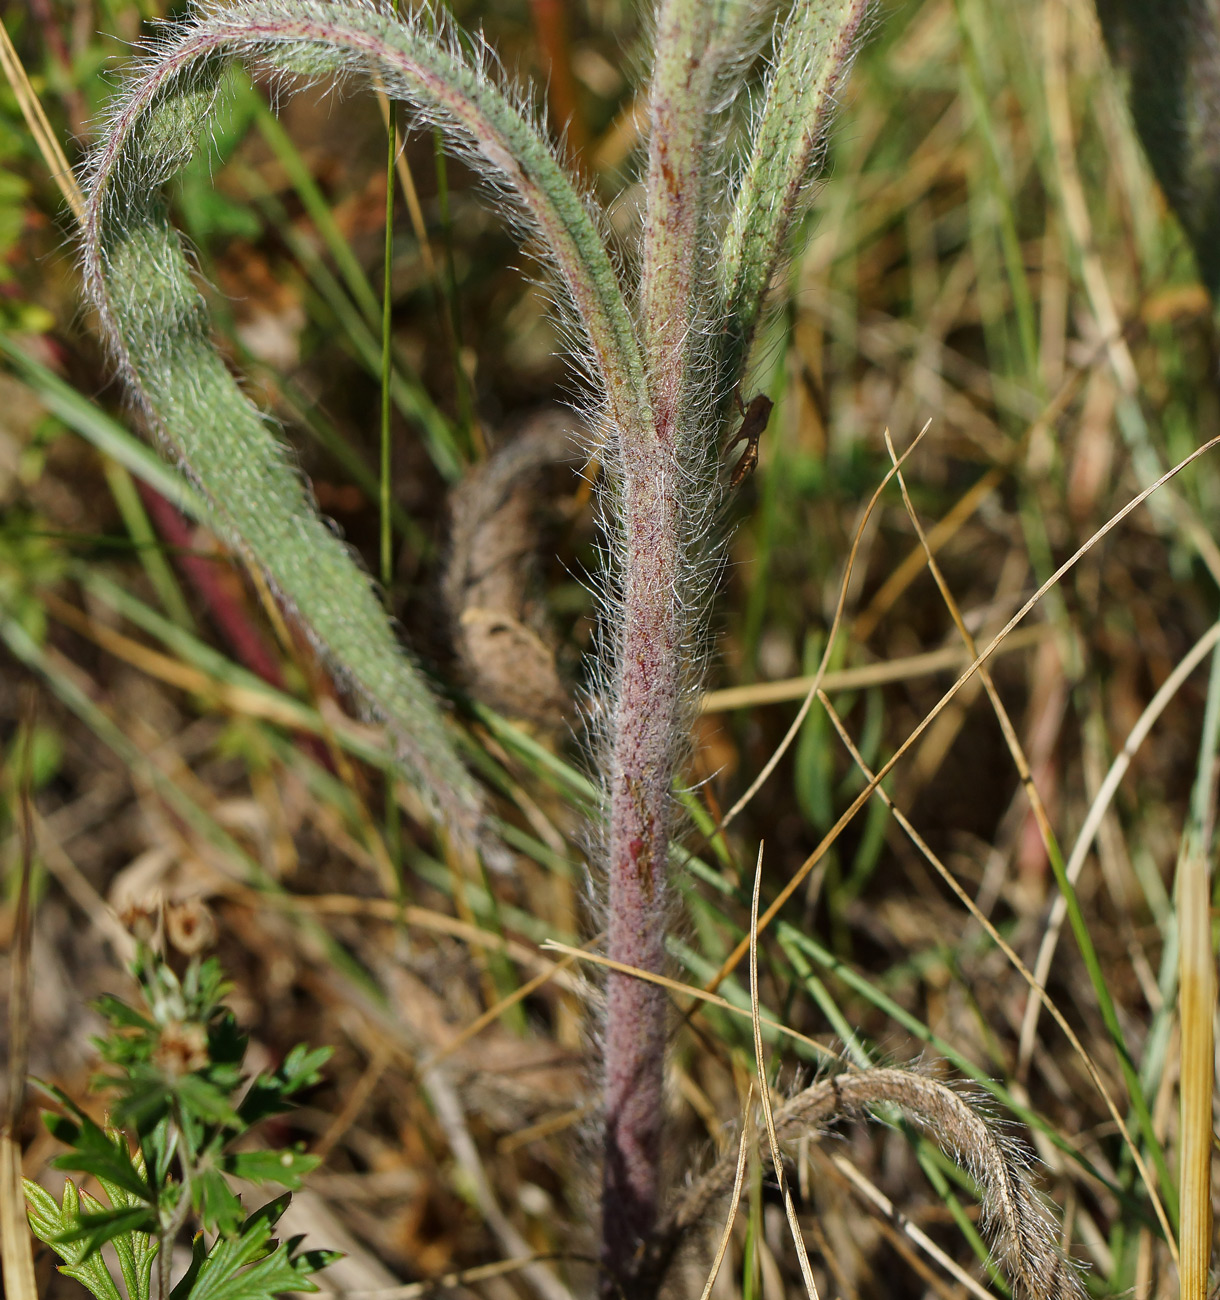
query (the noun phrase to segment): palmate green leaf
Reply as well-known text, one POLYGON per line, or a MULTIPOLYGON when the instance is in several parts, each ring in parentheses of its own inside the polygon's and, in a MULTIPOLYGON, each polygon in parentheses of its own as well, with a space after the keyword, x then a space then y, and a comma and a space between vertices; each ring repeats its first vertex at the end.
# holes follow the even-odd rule
POLYGON ((76 1223, 59 1234, 51 1244, 55 1246, 79 1243, 86 1257, 92 1255, 107 1243, 125 1234, 136 1232, 148 1234, 157 1228, 156 1214, 149 1205, 128 1208, 108 1209, 82 1191, 81 1203, 88 1206, 76 1223))
POLYGON ((153 1264, 159 1252, 159 1244, 153 1234, 137 1231, 132 1231, 115 1238, 113 1244, 130 1300, 151 1300, 153 1264))
MULTIPOLYGON (((135 1176, 118 1182, 99 1174, 99 1181, 111 1203, 109 1207, 67 1181, 61 1207, 38 1185, 26 1182, 26 1191, 31 1227, 35 1235, 54 1249, 66 1261, 60 1271, 78 1279, 98 1296, 107 1298, 116 1294, 114 1280, 98 1251, 104 1243, 111 1242, 119 1262, 129 1300, 150 1300, 152 1264, 160 1248, 153 1235, 158 1223, 146 1181, 143 1155, 129 1156, 124 1135, 109 1129, 101 1133, 123 1170, 135 1176), (142 1194, 132 1190, 132 1184, 145 1188, 142 1194)), ((77 1132, 77 1140, 94 1142, 97 1125, 77 1125, 64 1117, 54 1117, 77 1132)))
POLYGON ((198 1172, 192 1182, 191 1191, 193 1205, 206 1229, 227 1235, 237 1230, 243 1219, 243 1207, 240 1200, 229 1186, 223 1174, 215 1168, 208 1168, 198 1172))
MULTIPOLYGON (((145 1064, 134 1064, 129 1067, 127 1079, 123 1083, 123 1095, 114 1107, 113 1116, 116 1123, 127 1129, 133 1130, 143 1139, 168 1117, 170 1100, 160 1072, 145 1064)), ((93 1086, 113 1088, 116 1081, 112 1076, 104 1076, 93 1081, 93 1086)))
MULTIPOLYGON (((208 1054, 213 1066, 239 1068, 243 1061, 248 1044, 248 1035, 242 1032, 234 1015, 226 1009, 208 1023, 208 1054)), ((229 987, 226 983, 215 997, 224 996, 229 987)))
POLYGON ((273 1182, 293 1190, 299 1189, 303 1180, 321 1161, 320 1157, 307 1154, 298 1149, 285 1149, 276 1151, 263 1151, 236 1153, 225 1157, 222 1166, 227 1174, 258 1183, 273 1182))
POLYGON ((228 1092, 239 1080, 235 1076, 227 1089, 222 1089, 200 1074, 187 1074, 174 1081, 172 1088, 185 1112, 191 1117, 207 1123, 219 1124, 239 1131, 244 1127, 241 1117, 229 1101, 228 1092))
MULTIPOLYGON (((155 1033, 156 1027, 153 1022, 120 999, 110 994, 105 994, 93 1000, 92 1007, 115 1028, 139 1029, 149 1033, 155 1033)), ((123 1041, 139 1041, 125 1036, 123 1041)))
POLYGON ((142 1163, 136 1164, 121 1133, 109 1134, 55 1089, 48 1089, 75 1112, 75 1118, 50 1114, 44 1115, 44 1121, 51 1133, 73 1149, 52 1161, 53 1167, 89 1173, 122 1189, 141 1202, 151 1203, 154 1198, 142 1163))
POLYGON ((191 1268, 171 1293, 170 1300, 242 1300, 272 1300, 283 1291, 313 1292, 319 1289, 308 1276, 338 1259, 338 1253, 321 1251, 297 1253, 300 1237, 279 1244, 272 1239, 273 1229, 291 1199, 287 1193, 257 1210, 245 1221, 235 1236, 220 1236, 207 1253, 203 1253, 201 1236, 196 1238, 191 1268))
POLYGON ((100 1153, 75 1151, 56 1158, 52 1163, 54 1168, 92 1174, 98 1178, 118 1184, 134 1195, 147 1200, 151 1198, 151 1192, 146 1181, 136 1174, 129 1161, 125 1165, 121 1156, 100 1153))
MULTIPOLYGON (((152 1266, 160 1248, 156 1237, 148 1232, 132 1230, 114 1238, 113 1244, 130 1300, 150 1300, 152 1266)), ((99 1180, 114 1209, 137 1207, 139 1201, 124 1189, 106 1180, 99 1180)), ((138 1150, 133 1158, 133 1163, 139 1172, 146 1173, 143 1152, 138 1150)))
POLYGON ((80 1282, 99 1300, 122 1300, 121 1294, 102 1257, 97 1254, 89 1256, 83 1242, 63 1239, 65 1234, 71 1232, 79 1225, 81 1217, 81 1199, 76 1187, 70 1180, 66 1181, 61 1205, 43 1188, 25 1178, 23 1182, 31 1230, 36 1238, 51 1247, 65 1262, 58 1267, 60 1272, 80 1282))
POLYGON ((264 1118, 290 1109, 291 1103, 288 1099, 303 1089, 312 1086, 319 1081, 321 1068, 332 1054, 332 1049, 326 1047, 313 1049, 299 1043, 289 1053, 273 1074, 259 1076, 251 1086, 239 1108, 241 1119, 246 1126, 251 1126, 264 1118))
MULTIPOLYGON (((211 957, 196 966, 189 966, 181 986, 190 1007, 200 1020, 205 1020, 219 1009, 222 1015, 232 1020, 232 1013, 218 1007, 219 1002, 232 991, 234 986, 226 977, 218 959, 211 957)), ((168 972, 168 968, 160 968, 168 972)))

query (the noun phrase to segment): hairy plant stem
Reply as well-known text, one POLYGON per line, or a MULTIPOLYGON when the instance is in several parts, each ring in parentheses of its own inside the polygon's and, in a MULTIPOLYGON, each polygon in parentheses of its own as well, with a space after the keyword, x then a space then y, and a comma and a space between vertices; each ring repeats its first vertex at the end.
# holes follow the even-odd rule
MULTIPOLYGON (((719 111, 756 22, 750 6, 729 0, 662 0, 658 10, 640 280, 640 328, 647 364, 653 420, 649 439, 622 439, 617 466, 621 580, 609 773, 608 954, 614 961, 652 973, 663 973, 668 922, 668 855, 673 825, 671 793, 688 721, 683 707, 697 673, 699 632, 689 611, 698 607, 710 571, 706 528, 723 488, 717 462, 721 429, 749 347, 768 282, 783 249, 863 13, 865 0, 799 0, 785 28, 751 160, 733 218, 721 288, 716 283, 709 231, 716 205, 715 164, 719 111), (719 332, 720 348, 706 345, 719 332)), ((619 974, 608 976, 604 1055, 605 1157, 602 1204, 602 1295, 646 1294, 632 1265, 655 1234, 660 1206, 668 998, 659 986, 619 974)))
MULTIPOLYGON (((690 673, 684 662, 684 595, 692 577, 690 527, 695 483, 713 486, 714 475, 697 471, 717 442, 692 412, 690 390, 698 331, 691 327, 708 299, 697 291, 706 275, 698 244, 709 213, 708 144, 713 125, 711 93, 723 55, 709 48, 725 26, 726 4, 703 0, 663 0, 658 10, 654 74, 649 97, 649 151, 638 307, 654 417, 649 437, 621 441, 615 499, 622 586, 618 611, 608 792, 608 954, 614 961, 652 973, 663 972, 668 919, 668 857, 672 826, 671 788, 685 719, 682 704, 690 673)), ((605 1296, 622 1295, 632 1260, 654 1232, 660 1207, 668 998, 655 984, 613 973, 608 976, 604 1060, 605 1151, 602 1204, 602 1291, 605 1296)))
MULTIPOLYGON (((625 566, 610 779, 608 925, 607 951, 614 960, 650 972, 663 971, 668 911, 668 856, 672 819, 671 789, 675 738, 682 730, 682 613, 675 593, 682 561, 680 515, 670 441, 658 434, 649 447, 633 456, 622 483, 625 566)), ((650 983, 612 972, 608 979, 604 1052, 605 1160, 603 1176, 603 1292, 612 1295, 629 1259, 653 1231, 659 1205, 664 1071, 668 1002, 665 991, 650 983)))

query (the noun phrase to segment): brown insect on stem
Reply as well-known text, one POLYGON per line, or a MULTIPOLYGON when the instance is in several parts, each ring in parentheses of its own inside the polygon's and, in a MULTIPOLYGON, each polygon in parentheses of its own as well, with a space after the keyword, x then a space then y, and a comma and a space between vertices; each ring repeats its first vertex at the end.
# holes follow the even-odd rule
MULTIPOLYGON (((730 451, 743 440, 747 443, 732 471, 729 487, 734 491, 756 468, 759 457, 758 444, 761 436, 767 426, 774 403, 769 397, 760 393, 755 396, 743 410, 741 424, 736 434, 725 448, 730 451)), ((741 406, 740 397, 737 405, 741 406)))

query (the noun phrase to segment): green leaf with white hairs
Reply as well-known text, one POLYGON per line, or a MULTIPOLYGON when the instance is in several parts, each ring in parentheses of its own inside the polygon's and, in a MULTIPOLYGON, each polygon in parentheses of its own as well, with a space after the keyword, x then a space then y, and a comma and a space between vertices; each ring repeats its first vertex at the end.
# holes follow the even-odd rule
POLYGON ((802 206, 802 198, 817 167, 838 91, 844 86, 868 7, 868 0, 797 0, 779 39, 776 60, 768 81, 764 103, 753 137, 748 165, 737 196, 721 260, 721 304, 726 324, 725 369, 733 373, 745 362, 769 285, 802 206))
MULTIPOLYGON (((456 755, 438 709, 420 675, 398 645, 375 592, 346 547, 314 510, 305 485, 266 421, 247 400, 208 339, 208 320, 177 236, 158 200, 107 202, 95 194, 106 210, 97 251, 106 268, 101 282, 108 322, 148 417, 210 506, 212 521, 229 543, 257 564, 336 670, 372 711, 387 721, 409 777, 434 796, 449 824, 473 840, 480 802, 475 784, 456 755)), ((169 123, 181 122, 193 130, 196 112, 182 114, 172 99, 165 118, 151 113, 158 153, 170 149, 169 123)))
POLYGON ((641 310, 655 386, 671 384, 682 372, 683 353, 690 343, 690 326, 697 293, 706 275, 700 244, 712 203, 716 170, 709 157, 717 121, 715 93, 728 51, 733 49, 738 5, 725 0, 663 0, 658 11, 654 69, 648 104, 649 142, 645 216, 642 235, 641 310))
POLYGON ((644 374, 632 322, 597 223, 537 127, 483 71, 464 60, 455 41, 442 41, 419 19, 399 21, 389 9, 323 0, 241 0, 228 6, 203 8, 151 53, 143 73, 122 97, 91 166, 84 243, 85 278, 107 336, 149 423, 209 502, 214 522, 228 542, 258 566, 342 680, 389 729, 407 775, 438 807, 451 830, 468 842, 477 837, 482 801, 420 673, 402 651, 367 577, 313 507, 308 491, 268 423, 248 401, 211 343, 208 317, 180 239, 156 190, 189 159, 215 108, 220 81, 234 57, 297 75, 332 77, 351 71, 377 81, 438 125, 515 200, 551 261, 587 341, 591 368, 600 381, 610 422, 621 433, 638 437, 651 428, 644 374))

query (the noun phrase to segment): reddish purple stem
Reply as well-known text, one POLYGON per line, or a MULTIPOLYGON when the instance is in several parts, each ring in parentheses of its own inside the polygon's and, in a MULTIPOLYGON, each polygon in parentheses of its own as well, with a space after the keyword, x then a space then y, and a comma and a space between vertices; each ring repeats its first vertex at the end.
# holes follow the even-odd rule
MULTIPOLYGON (((651 445, 630 455, 622 484, 626 555, 611 770, 609 845, 608 952, 612 960, 652 973, 663 973, 666 959, 668 851, 672 827, 671 780, 682 709, 681 612, 676 593, 680 554, 680 511, 673 488, 678 482, 665 430, 660 430, 651 445)), ((618 1296, 634 1255, 655 1229, 659 1206, 668 997, 658 985, 613 972, 608 978, 605 1065, 606 1156, 603 1178, 603 1295, 618 1296)))
POLYGON ((171 548, 176 565, 204 602, 212 619, 229 644, 239 662, 274 688, 284 691, 285 682, 278 663, 261 634, 227 588, 217 560, 198 554, 195 540, 185 519, 165 497, 144 483, 137 482, 142 501, 158 532, 171 548))

